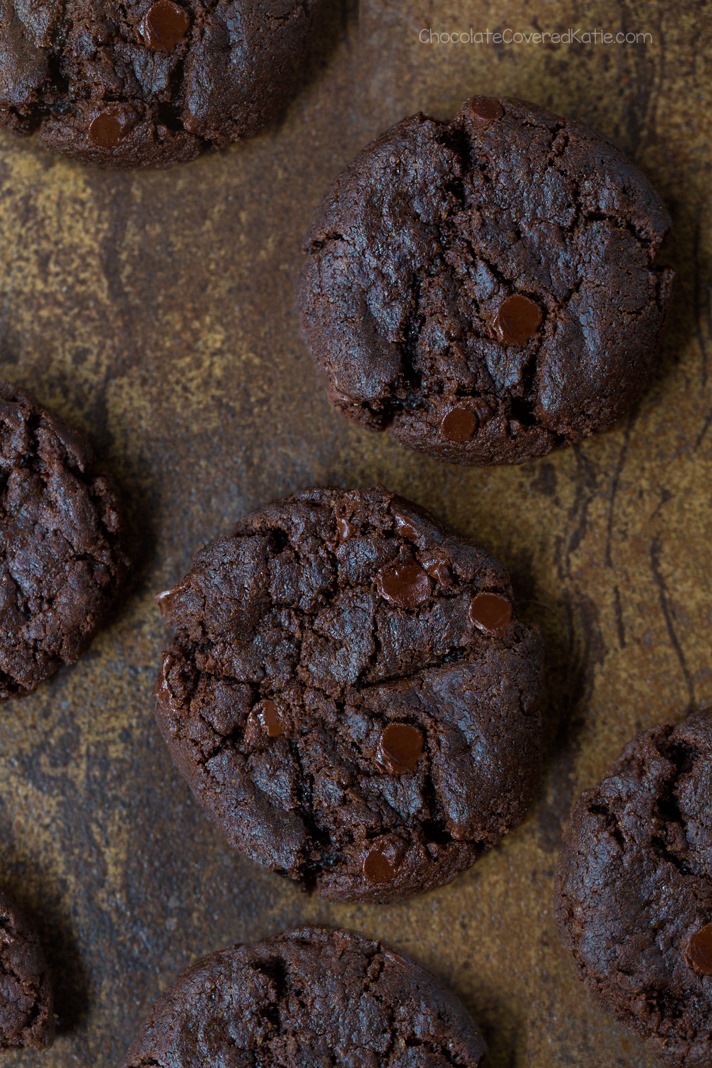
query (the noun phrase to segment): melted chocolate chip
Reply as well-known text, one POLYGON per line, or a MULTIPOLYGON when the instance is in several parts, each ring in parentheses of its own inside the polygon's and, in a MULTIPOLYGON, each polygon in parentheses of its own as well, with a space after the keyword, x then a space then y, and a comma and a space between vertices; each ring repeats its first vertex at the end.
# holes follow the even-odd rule
POLYGON ((512 606, 509 600, 495 593, 484 592, 476 595, 471 603, 469 613, 471 621, 475 627, 486 633, 497 634, 503 632, 508 626, 512 618, 512 606))
POLYGON ((706 975, 712 975, 712 922, 699 929, 691 938, 685 954, 688 965, 699 974, 706 975))
POLYGON ((265 699, 257 706, 256 711, 257 718, 261 726, 268 736, 272 738, 280 737, 284 734, 284 730, 277 705, 273 700, 265 699))
POLYGON ((363 865, 363 873, 368 882, 375 884, 384 884, 390 882, 397 876, 397 866, 386 855, 380 846, 375 845, 365 857, 363 865))
POLYGON ((185 37, 190 26, 190 19, 188 13, 182 8, 171 0, 156 0, 142 20, 140 29, 147 47, 157 51, 168 51, 176 47, 185 37))
POLYGON ((449 565, 446 561, 436 558, 423 560, 423 565, 429 576, 441 585, 446 585, 451 577, 449 565))
POLYGON ((391 723, 385 728, 380 737, 376 757, 377 763, 386 771, 391 774, 400 774, 414 771, 425 747, 421 730, 406 723, 391 723))
POLYGON ((496 120, 502 117, 504 113, 501 103, 497 99, 481 96, 472 98, 469 105, 472 114, 476 121, 480 123, 485 124, 496 120))
POLYGON ((515 294, 505 299, 500 306, 493 323, 494 331, 498 339, 505 344, 522 346, 526 344, 535 334, 542 322, 541 310, 535 302, 520 294, 515 294))
POLYGON ((344 517, 336 517, 336 524, 337 532, 339 537, 342 542, 348 540, 356 531, 356 527, 344 517))
POLYGON ((418 532, 412 523, 410 519, 398 511, 394 511, 393 514, 396 525, 397 532, 405 539, 413 541, 417 540, 418 536, 418 532))
POLYGON ((113 148, 120 142, 124 135, 124 129, 121 119, 117 114, 110 112, 104 112, 95 117, 89 128, 89 140, 96 146, 102 148, 113 148))
POLYGON ((456 443, 462 444, 470 440, 473 436, 477 427, 477 419, 473 411, 464 407, 456 407, 447 412, 441 422, 441 431, 446 440, 456 443))
POLYGON ((430 595, 431 584, 427 574, 415 560, 393 564, 383 569, 377 576, 377 584, 379 591, 384 598, 398 607, 413 609, 427 601, 430 595))

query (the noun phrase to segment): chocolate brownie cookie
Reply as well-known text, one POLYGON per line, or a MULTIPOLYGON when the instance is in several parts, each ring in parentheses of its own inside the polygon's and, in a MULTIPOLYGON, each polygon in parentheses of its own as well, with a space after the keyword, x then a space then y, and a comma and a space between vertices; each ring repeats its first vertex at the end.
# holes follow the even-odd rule
POLYGON ((517 100, 474 97, 449 124, 418 115, 401 122, 368 147, 340 177, 318 211, 310 234, 300 293, 305 334, 337 408, 365 428, 390 430, 401 443, 448 461, 470 464, 517 463, 572 443, 611 425, 637 398, 656 355, 673 273, 655 262, 669 223, 667 213, 645 177, 610 143, 590 129, 517 100))
POLYGON ((42 1049, 51 1044, 54 1034, 53 998, 46 963, 35 933, 10 899, 0 891, 0 1052, 28 1047, 42 1049))
POLYGON ((487 1049, 479 1030, 458 1000, 417 964, 366 938, 340 930, 300 929, 267 942, 223 950, 195 964, 156 1005, 143 1032, 128 1055, 122 1068, 174 1068, 203 1068, 207 1065, 258 1065, 263 1068, 437 1068, 455 1065, 472 1068, 480 1064, 487 1049))
POLYGON ((582 795, 576 804, 561 856, 556 905, 559 927, 583 980, 613 1013, 651 1042, 659 1055, 670 1064, 692 1068, 708 1068, 712 1063, 712 711, 696 713, 677 726, 669 724, 641 734, 629 744, 602 782, 582 795))
POLYGON ((34 398, 8 384, 0 382, 0 475, 2 487, 0 517, 0 700, 29 693, 62 666, 76 661, 103 622, 127 573, 128 561, 122 547, 122 519, 115 489, 109 480, 95 471, 92 451, 60 419, 40 407, 34 398))
POLYGON ((164 166, 193 158, 206 149, 220 147, 258 131, 290 99, 304 62, 317 0, 124 0, 48 0, 40 4, 0 0, 0 125, 24 133, 36 133, 47 147, 92 163, 113 166, 164 166))
POLYGON ((179 585, 159 597, 161 612, 177 634, 164 659, 157 691, 157 719, 174 760, 200 801, 234 847, 256 860, 329 897, 385 901, 442 885, 476 860, 522 818, 531 799, 539 766, 541 662, 539 637, 513 614, 511 586, 501 566, 491 556, 443 531, 428 515, 384 490, 351 491, 317 489, 305 492, 256 512, 239 522, 232 535, 213 542, 197 555, 192 571, 179 585))

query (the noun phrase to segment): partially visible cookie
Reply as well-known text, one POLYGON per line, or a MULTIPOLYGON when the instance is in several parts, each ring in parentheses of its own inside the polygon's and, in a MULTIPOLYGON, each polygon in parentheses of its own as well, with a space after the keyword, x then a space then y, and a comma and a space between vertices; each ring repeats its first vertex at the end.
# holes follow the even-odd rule
POLYGON ((235 848, 261 863, 329 897, 388 901, 444 884, 475 861, 525 816, 540 768, 541 649, 538 634, 515 615, 509 578, 493 557, 442 529, 429 515, 385 490, 349 491, 316 488, 249 514, 231 533, 202 549, 186 579, 159 597, 160 609, 176 635, 164 658, 157 691, 157 719, 174 760, 201 803, 235 848))
POLYGON ((0 891, 0 1052, 28 1047, 43 1049, 52 1043, 54 1033, 53 996, 45 959, 35 933, 10 899, 0 891))
POLYGON ((263 943, 234 947, 207 957, 190 968, 155 1006, 143 1030, 124 1061, 123 1068, 176 1068, 205 1068, 210 1065, 270 1068, 441 1068, 454 1065, 470 1068, 480 1065, 487 1049, 479 1030, 460 1002, 419 965, 371 940, 340 930, 300 929, 263 943))
POLYGON ((29 693, 64 664, 75 663, 104 621, 125 578, 129 563, 123 548, 124 526, 118 497, 111 481, 96 471, 92 451, 62 420, 44 409, 29 394, 0 381, 0 546, 0 700, 29 693))
POLYGON ((584 793, 576 804, 562 850, 555 908, 562 936, 577 965, 579 975, 608 1008, 650 1042, 663 1060, 680 1068, 709 1068, 712 1063, 712 711, 694 713, 680 724, 660 726, 633 739, 599 785, 584 793))
POLYGON ((125 0, 49 0, 39 5, 0 0, 0 124, 23 134, 36 133, 45 146, 88 162, 114 167, 159 167, 191 159, 207 149, 217 148, 259 131, 285 104, 294 91, 304 64, 317 0, 125 0))
POLYGON ((474 97, 450 123, 416 115, 402 121, 367 147, 336 181, 315 216, 306 249, 307 259, 299 289, 305 336, 337 409, 365 428, 390 431, 401 443, 447 461, 469 464, 519 463, 609 427, 637 398, 657 357, 673 271, 657 264, 656 257, 671 220, 644 174, 606 139, 585 126, 519 100, 474 97))

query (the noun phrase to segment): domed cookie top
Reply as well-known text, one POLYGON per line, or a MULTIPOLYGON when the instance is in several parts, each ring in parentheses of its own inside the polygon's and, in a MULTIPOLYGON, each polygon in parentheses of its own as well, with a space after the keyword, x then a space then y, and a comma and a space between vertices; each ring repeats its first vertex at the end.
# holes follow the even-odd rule
POLYGON ((54 1034, 53 998, 47 967, 36 935, 15 905, 6 895, 0 892, 0 1053, 27 1047, 42 1049, 51 1044, 54 1034))
POLYGON ((198 962, 161 998, 123 1064, 123 1068, 141 1068, 149 1063, 157 1068, 204 1068, 208 1065, 258 1064, 263 1068, 445 1068, 450 1065, 477 1068, 487 1049, 478 1028, 458 1000, 418 965, 377 943, 341 930, 300 929, 265 943, 232 947, 198 962))
POLYGON ((564 941, 572 953, 581 978, 616 1015, 652 1043, 658 1055, 671 1064, 686 1068, 708 1068, 712 1063, 712 711, 693 714, 678 725, 664 725, 640 735, 630 743, 599 785, 585 792, 575 806, 561 855, 556 904, 557 916, 564 941))
POLYGON ((303 65, 317 0, 132 0, 120 4, 103 0, 49 0, 41 4, 19 4, 14 0, 0 0, 0 124, 23 133, 36 132, 46 146, 89 162, 112 166, 164 166, 196 157, 204 149, 218 147, 258 131, 290 98, 303 65))
POLYGON ((648 181, 614 146, 592 130, 521 101, 475 97, 450 124, 417 115, 401 122, 365 149, 337 181, 314 218, 299 290, 305 335, 337 408, 364 427, 390 430, 402 443, 449 461, 472 464, 517 463, 610 426, 635 400, 656 357, 673 272, 654 263, 670 219, 648 181))
POLYGON ((159 598, 162 613, 177 635, 165 656, 157 693, 157 716, 173 758, 202 803, 236 849, 330 897, 385 901, 443 884, 478 858, 525 815, 539 767, 540 646, 537 634, 514 617, 509 579, 493 557, 441 530, 428 515, 385 491, 310 490, 256 512, 239 522, 232 536, 215 541, 198 554, 186 579, 159 598))
POLYGON ((60 419, 40 407, 32 397, 8 384, 0 382, 0 476, 4 488, 0 505, 0 541, 3 550, 0 560, 0 700, 29 693, 64 664, 75 663, 103 622, 126 575, 129 562, 122 548, 123 524, 119 502, 112 482, 95 471, 92 451, 60 419))

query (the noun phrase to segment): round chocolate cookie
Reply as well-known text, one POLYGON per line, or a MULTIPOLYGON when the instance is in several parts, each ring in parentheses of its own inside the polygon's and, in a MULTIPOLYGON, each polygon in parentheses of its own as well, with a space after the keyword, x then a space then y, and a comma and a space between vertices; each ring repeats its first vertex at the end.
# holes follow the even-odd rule
POLYGON ((47 967, 36 935, 10 899, 0 891, 0 1053, 27 1047, 42 1049, 51 1044, 54 1034, 53 998, 47 967))
POLYGON ((645 177, 610 143, 590 129, 517 100, 474 97, 450 124, 419 115, 406 119, 371 144, 339 178, 318 211, 309 238, 300 294, 305 334, 318 366, 326 373, 331 399, 339 410, 368 429, 390 429, 401 443, 448 461, 470 464, 517 463, 579 440, 612 424, 636 399, 657 353, 673 272, 656 264, 656 255, 669 226, 668 214, 645 177))
POLYGON ((234 847, 256 860, 329 897, 386 901, 442 885, 476 860, 524 816, 539 771, 541 658, 538 635, 514 617, 510 581, 491 556, 443 531, 428 515, 384 490, 347 491, 319 489, 305 492, 255 512, 239 523, 231 536, 212 542, 196 556, 192 570, 179 585, 159 597, 161 612, 177 633, 164 659, 157 691, 157 718, 174 760, 200 801, 234 847))
POLYGON ((47 147, 92 163, 113 166, 167 166, 257 132, 290 99, 303 68, 317 0, 124 0, 50 0, 37 4, 0 0, 0 125, 24 133, 36 133, 47 147))
POLYGON ((452 1065, 475 1068, 481 1063, 487 1049, 479 1030, 460 1002, 417 964, 370 940, 341 930, 300 929, 263 943, 235 947, 213 954, 190 968, 155 1006, 144 1029, 125 1060, 122 1068, 175 1068, 204 1068, 208 1065, 258 1065, 262 1068, 445 1068, 452 1065))
POLYGON ((0 478, 3 486, 0 513, 0 700, 29 693, 62 666, 76 661, 103 622, 128 569, 128 560, 121 546, 123 531, 119 504, 112 482, 95 472, 92 452, 60 419, 41 408, 31 396, 0 381, 0 478))
POLYGON ((583 794, 575 807, 562 852, 558 880, 556 910, 561 933, 574 958, 581 978, 616 1015, 652 1043, 658 1055, 671 1064, 688 1068, 709 1068, 712 1063, 712 711, 696 713, 677 726, 668 724, 639 735, 628 746, 600 784, 583 794))

